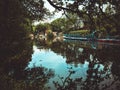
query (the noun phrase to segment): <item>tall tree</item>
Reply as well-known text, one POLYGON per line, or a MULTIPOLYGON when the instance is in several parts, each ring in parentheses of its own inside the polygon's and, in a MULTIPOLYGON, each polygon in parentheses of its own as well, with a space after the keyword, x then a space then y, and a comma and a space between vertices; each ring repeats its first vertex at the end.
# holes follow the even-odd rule
POLYGON ((107 30, 111 28, 112 26, 112 30, 114 27, 116 31, 119 35, 120 33, 120 29, 119 31, 120 25, 120 23, 117 23, 117 22, 120 18, 120 14, 119 10, 120 6, 120 1, 118 0, 47 0, 52 6, 58 10, 61 10, 78 14, 78 16, 84 18, 84 16, 87 16, 88 17, 88 21, 87 21, 90 25, 89 27, 91 31, 95 31, 93 30, 97 29, 96 26, 98 23, 99 27, 103 27, 107 30), (114 13, 111 13, 111 15, 108 15, 105 11, 106 6, 107 6, 109 5, 113 6, 110 8, 114 9, 114 13), (109 24, 111 25, 106 25, 109 24))
POLYGON ((8 40, 9 37, 10 40, 19 39, 20 39, 26 35, 28 30, 30 30, 30 26, 32 22, 32 20, 40 20, 45 17, 45 15, 49 14, 48 10, 45 8, 44 7, 44 2, 41 0, 1 0, 0 3, 0 41, 1 43, 6 40, 8 40), (17 36, 19 38, 14 38, 17 36))
POLYGON ((44 7, 44 1, 42 0, 21 0, 21 2, 23 6, 23 8, 24 8, 26 13, 24 14, 28 15, 26 16, 33 20, 40 20, 44 18, 45 18, 45 17, 48 13, 50 15, 49 11, 44 7))

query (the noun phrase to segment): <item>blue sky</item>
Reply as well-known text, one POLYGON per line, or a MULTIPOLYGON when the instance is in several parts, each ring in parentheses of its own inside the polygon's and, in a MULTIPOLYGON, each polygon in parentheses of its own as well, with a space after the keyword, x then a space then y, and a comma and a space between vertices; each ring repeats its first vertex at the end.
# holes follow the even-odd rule
POLYGON ((40 66, 50 69, 52 69, 56 72, 54 73, 61 76, 65 76, 63 75, 67 76, 69 73, 69 69, 67 69, 72 67, 72 70, 73 68, 76 72, 77 71, 75 75, 71 76, 74 77, 79 77, 80 74, 82 76, 80 77, 85 77, 87 73, 85 72, 89 69, 88 68, 89 63, 87 62, 86 62, 83 64, 79 63, 77 67, 76 68, 74 63, 69 64, 67 63, 66 62, 66 58, 62 57, 64 56, 59 55, 56 53, 55 53, 49 49, 48 50, 42 49, 38 49, 37 46, 33 46, 33 51, 34 51, 32 55, 32 60, 29 62, 27 68, 26 66, 26 70, 28 68, 40 67, 40 66))
MULTIPOLYGON (((42 21, 44 24, 44 22, 48 22, 48 23, 56 19, 61 17, 62 16, 62 12, 57 12, 57 14, 56 12, 52 18, 45 19, 47 20, 42 21)), ((45 7, 49 10, 50 10, 51 13, 56 9, 50 5, 47 1, 48 0, 44 0, 45 4, 45 7)), ((41 21, 40 22, 36 21, 35 20, 34 25, 35 25, 39 24, 41 21)))
MULTIPOLYGON (((53 18, 46 20, 49 22, 57 18, 60 18, 62 16, 62 12, 58 12, 54 14, 56 15, 53 16, 53 18)), ((50 5, 47 1, 48 0, 44 0, 45 2, 45 7, 51 11, 49 12, 52 12, 56 9, 50 5)))

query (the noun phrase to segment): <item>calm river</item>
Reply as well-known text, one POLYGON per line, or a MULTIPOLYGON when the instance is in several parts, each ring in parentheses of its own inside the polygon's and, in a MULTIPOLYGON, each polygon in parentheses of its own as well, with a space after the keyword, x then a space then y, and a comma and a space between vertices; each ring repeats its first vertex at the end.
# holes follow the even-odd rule
POLYGON ((1 73, 0 78, 0 85, 1 89, 0 90, 120 90, 120 44, 106 43, 90 42, 84 41, 66 40, 62 41, 56 40, 36 40, 32 43, 33 42, 22 42, 19 44, 14 44, 14 47, 12 46, 8 48, 3 49, 4 53, 0 54, 2 55, 0 59, 1 59, 0 70, 1 73))

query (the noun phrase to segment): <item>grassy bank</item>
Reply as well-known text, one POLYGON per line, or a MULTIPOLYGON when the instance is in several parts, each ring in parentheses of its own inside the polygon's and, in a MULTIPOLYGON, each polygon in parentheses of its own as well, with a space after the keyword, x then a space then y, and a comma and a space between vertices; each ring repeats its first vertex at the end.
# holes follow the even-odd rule
POLYGON ((88 30, 78 30, 74 31, 70 31, 69 34, 75 34, 84 36, 90 34, 90 31, 88 30))

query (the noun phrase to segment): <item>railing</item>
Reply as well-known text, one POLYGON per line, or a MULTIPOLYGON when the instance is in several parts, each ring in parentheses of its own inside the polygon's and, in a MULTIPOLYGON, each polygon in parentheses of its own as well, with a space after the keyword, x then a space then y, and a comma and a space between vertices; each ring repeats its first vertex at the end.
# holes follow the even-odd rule
POLYGON ((90 35, 83 36, 79 34, 64 34, 65 37, 76 37, 89 38, 96 38, 90 34, 90 35))

